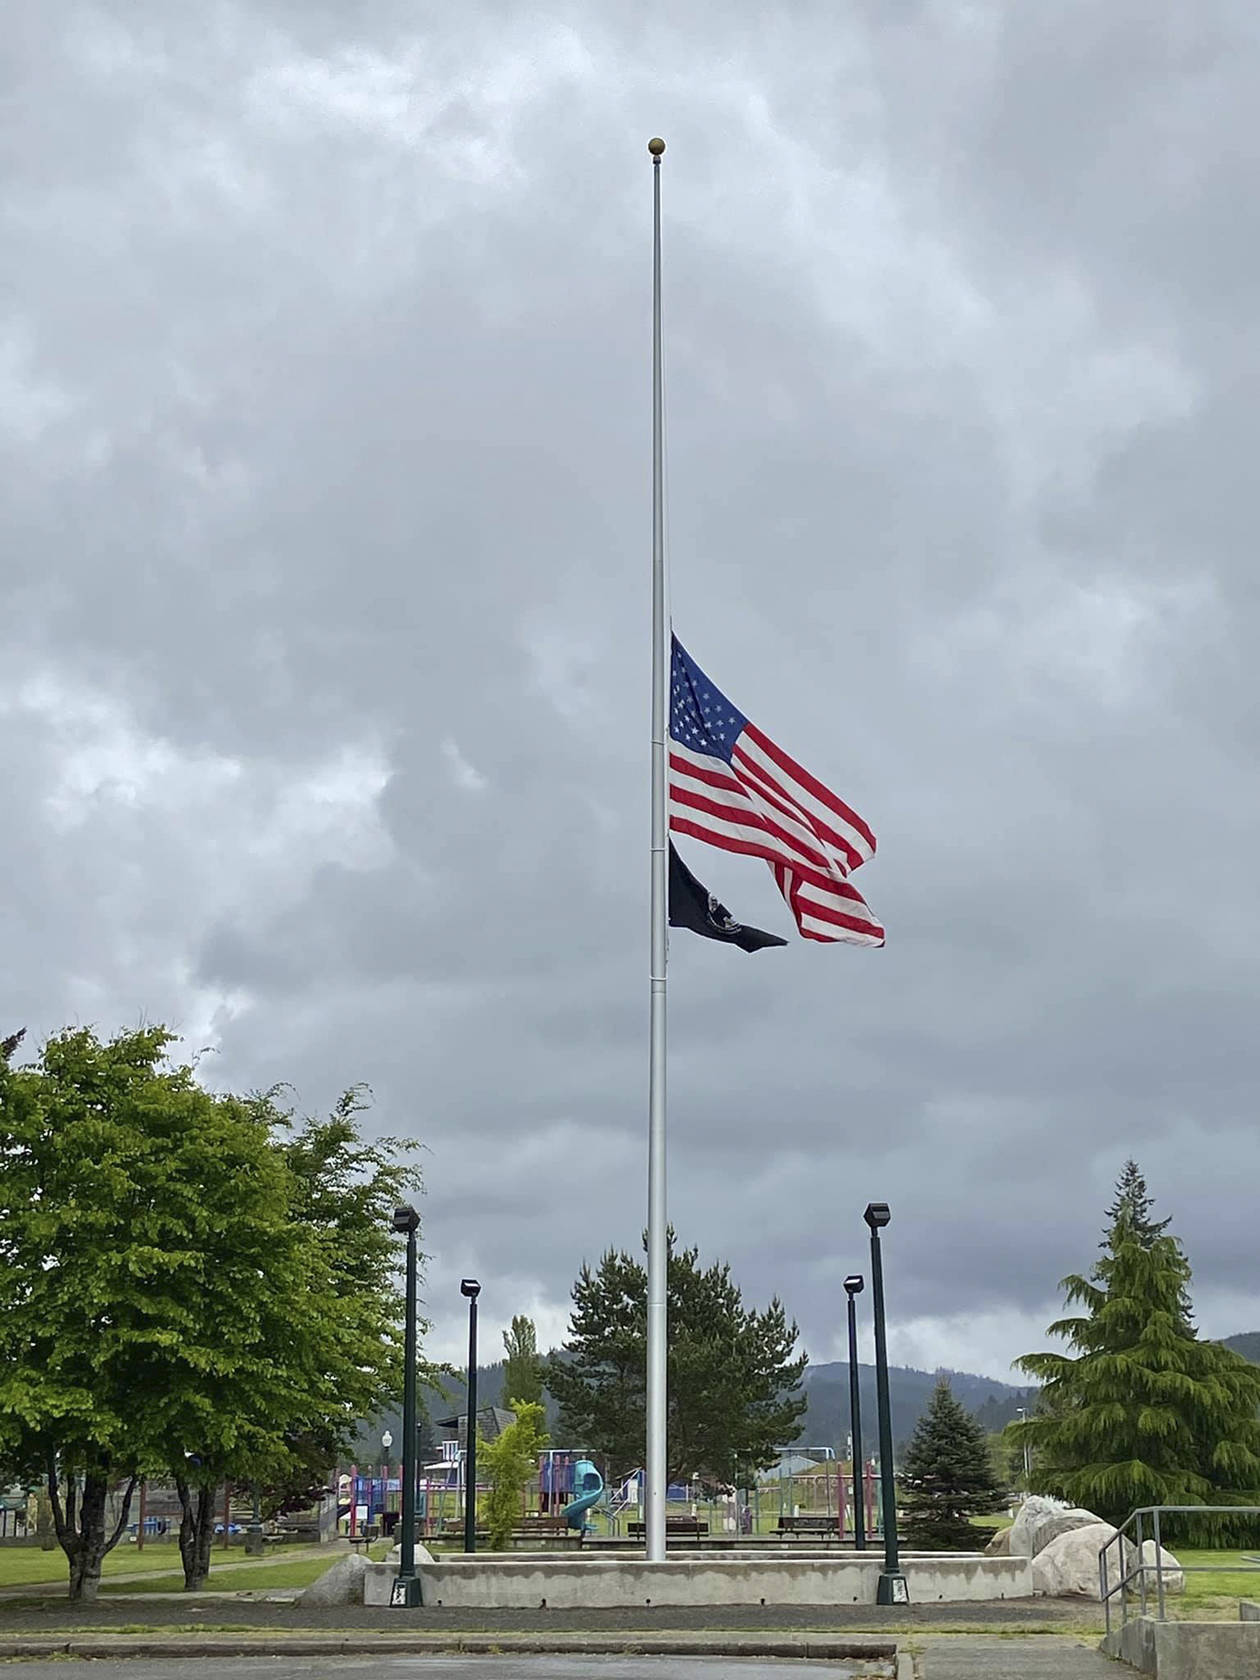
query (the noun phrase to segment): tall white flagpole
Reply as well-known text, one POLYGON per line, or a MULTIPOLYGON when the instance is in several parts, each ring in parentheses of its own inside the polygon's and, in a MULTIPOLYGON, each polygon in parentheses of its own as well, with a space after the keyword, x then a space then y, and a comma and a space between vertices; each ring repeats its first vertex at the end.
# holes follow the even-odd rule
POLYGON ((657 137, 648 142, 654 173, 653 270, 653 545, 652 648, 650 1044, 649 1115, 645 1541, 648 1561, 665 1561, 667 1370, 666 1057, 666 1009, 668 849, 667 737, 670 654, 665 579, 663 489, 663 394, 662 381, 660 168, 665 142, 657 137))

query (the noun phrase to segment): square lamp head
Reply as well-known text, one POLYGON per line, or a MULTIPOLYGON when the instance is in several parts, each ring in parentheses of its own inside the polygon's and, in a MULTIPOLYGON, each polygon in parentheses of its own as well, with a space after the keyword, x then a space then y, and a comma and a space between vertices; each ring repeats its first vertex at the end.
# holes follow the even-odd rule
POLYGON ((461 1293, 464 1297, 475 1300, 480 1292, 480 1283, 475 1279, 463 1278, 460 1284, 461 1293))
POLYGON ((887 1226, 890 1222, 891 1214, 887 1203, 869 1203, 866 1208, 864 1214, 864 1220, 873 1232, 887 1226))
POLYGON ((864 1280, 861 1275, 853 1274, 844 1279, 844 1288, 850 1299, 864 1290, 864 1280))
POLYGON ((392 1230, 396 1233, 409 1235, 417 1230, 420 1222, 418 1214, 414 1208, 409 1205, 403 1205, 395 1208, 392 1217, 392 1230))

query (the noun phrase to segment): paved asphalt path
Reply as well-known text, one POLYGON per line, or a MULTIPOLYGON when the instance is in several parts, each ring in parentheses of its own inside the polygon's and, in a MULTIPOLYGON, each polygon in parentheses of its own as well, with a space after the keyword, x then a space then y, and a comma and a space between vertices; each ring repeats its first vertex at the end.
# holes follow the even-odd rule
POLYGON ((129 1626, 195 1626, 308 1631, 374 1628, 383 1631, 521 1633, 585 1632, 803 1630, 843 1633, 877 1630, 897 1633, 946 1628, 1037 1632, 1058 1627, 1075 1633, 1102 1624, 1101 1607, 1082 1601, 1040 1599, 955 1603, 927 1603, 901 1607, 776 1605, 772 1606, 644 1607, 613 1609, 484 1609, 428 1608, 409 1613, 386 1607, 343 1606, 320 1609, 288 1603, 176 1593, 139 1599, 104 1594, 94 1605, 72 1605, 64 1598, 0 1603, 0 1636, 129 1626))
MULTIPOLYGON (((92 1680, 254 1680, 376 1680, 669 1680, 825 1680, 835 1680, 853 1672, 849 1664, 792 1659, 764 1661, 754 1659, 669 1657, 662 1658, 535 1656, 408 1656, 378 1655, 368 1658, 324 1657, 265 1657, 91 1660, 92 1680)), ((57 1668, 58 1680, 66 1680, 66 1663, 23 1662, 21 1673, 57 1668)))
MULTIPOLYGON (((257 1657, 93 1659, 91 1667, 94 1680, 408 1680, 825 1680, 839 1680, 855 1672, 849 1663, 790 1659, 764 1660, 737 1658, 570 1656, 403 1656, 382 1654, 366 1657, 257 1657)), ((954 1635, 916 1641, 915 1673, 919 1680, 1113 1680, 1118 1670, 1090 1644, 1062 1636, 1023 1638, 954 1635)), ((65 1660, 23 1662, 22 1673, 56 1669, 58 1680, 66 1680, 65 1660)))

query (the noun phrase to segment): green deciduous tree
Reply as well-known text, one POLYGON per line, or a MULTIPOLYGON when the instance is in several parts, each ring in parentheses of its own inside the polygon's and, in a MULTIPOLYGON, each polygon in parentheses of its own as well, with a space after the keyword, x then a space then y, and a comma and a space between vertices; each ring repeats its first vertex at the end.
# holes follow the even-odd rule
POLYGON ((329 1117, 297 1120, 277 1103, 280 1087, 254 1100, 274 1166, 284 1175, 284 1237, 300 1256, 300 1275, 287 1275, 278 1265, 282 1247, 263 1257, 257 1268, 258 1282, 253 1308, 259 1317, 259 1342, 266 1351, 267 1384, 245 1391, 234 1381, 214 1394, 213 1413, 219 1428, 210 1440, 204 1430, 194 1458, 171 1464, 181 1504, 180 1542, 187 1590, 200 1588, 209 1572, 218 1485, 224 1480, 260 1488, 264 1513, 311 1504, 357 1433, 357 1421, 394 1397, 402 1381, 397 1330, 403 1308, 397 1280, 398 1248, 390 1227, 390 1212, 421 1180, 410 1154, 416 1146, 391 1138, 364 1140, 358 1119, 368 1105, 363 1087, 344 1092, 329 1117), (248 1433, 264 1422, 272 1431, 263 1452, 248 1449, 248 1433))
MULTIPOLYGON (((362 1420, 396 1401, 402 1387, 401 1328, 404 1303, 400 1283, 401 1245, 390 1224, 394 1207, 422 1189, 422 1176, 416 1158, 420 1144, 392 1137, 365 1139, 360 1118, 369 1105, 366 1087, 355 1086, 343 1094, 328 1117, 286 1122, 277 1145, 294 1182, 291 1218, 314 1237, 328 1290, 324 1382, 327 1405, 314 1422, 292 1433, 292 1450, 307 1469, 311 1485, 326 1484, 338 1461, 352 1448, 362 1420)), ((440 1368, 421 1358, 417 1371, 420 1383, 437 1380, 440 1368)), ((428 1321, 421 1316, 417 1327, 420 1340, 429 1331, 428 1321)))
POLYGON ((523 1315, 515 1315, 512 1320, 510 1330, 502 1332, 506 1357, 500 1403, 511 1409, 517 1400, 541 1403, 543 1392, 543 1363, 538 1351, 535 1325, 531 1319, 523 1315))
MULTIPOLYGON (((1084 1310, 1050 1325, 1049 1334, 1063 1338, 1070 1351, 1033 1353, 1017 1363, 1043 1385, 1036 1414, 1010 1431, 1034 1446, 1033 1490, 1067 1499, 1118 1523, 1136 1506, 1160 1504, 1260 1504, 1260 1370, 1220 1344, 1199 1339, 1192 1323, 1189 1298, 1190 1267, 1179 1242, 1164 1232, 1163 1222, 1150 1222, 1144 1189, 1138 1202, 1119 1197, 1105 1239, 1105 1252, 1088 1277, 1072 1275, 1062 1281, 1068 1301, 1084 1310)), ((1170 1522, 1166 1529, 1188 1538, 1227 1532, 1215 1519, 1208 1523, 1170 1522)))
POLYGON ((383 1209, 398 1180, 387 1162, 375 1202, 358 1182, 374 1168, 354 1137, 354 1099, 329 1122, 309 1122, 292 1137, 272 1095, 243 1098, 206 1092, 190 1069, 166 1062, 171 1035, 157 1026, 101 1042, 89 1031, 67 1032, 47 1042, 36 1065, 18 1069, 0 1058, 0 1455, 45 1474, 74 1597, 94 1597, 104 1555, 124 1531, 138 1474, 173 1475, 185 1510, 180 1540, 187 1586, 205 1580, 216 1485, 284 1481, 301 1455, 319 1449, 328 1463, 354 1431, 354 1421, 396 1387, 399 1306, 383 1209), (120 1482, 125 1489, 117 1521, 106 1531, 107 1495, 120 1482), (357 1228, 381 1211, 381 1240, 357 1228))
MULTIPOLYGON (((747 1308, 726 1264, 700 1269, 697 1249, 677 1250, 671 1235, 668 1271, 668 1380, 667 1461, 671 1481, 698 1475, 716 1484, 732 1485, 737 1472, 773 1463, 777 1446, 794 1439, 807 1404, 799 1392, 807 1357, 795 1353, 797 1330, 776 1297, 764 1311, 747 1308)), ((606 1458, 615 1477, 642 1463, 645 1438, 646 1384, 646 1271, 642 1264, 624 1252, 608 1250, 594 1271, 585 1264, 574 1286, 569 1341, 547 1361, 547 1387, 560 1403, 562 1423, 572 1435, 606 1458)))
MULTIPOLYGON (((194 1451, 204 1429, 221 1444, 231 1428, 216 1416, 215 1399, 226 1386, 270 1381, 256 1338, 235 1335, 240 1321, 256 1318, 257 1266, 266 1253, 281 1277, 291 1272, 284 1169, 269 1147, 267 1129, 244 1103, 210 1097, 187 1070, 161 1066, 170 1035, 154 1027, 122 1035, 105 1045, 86 1029, 50 1039, 34 1067, 0 1067, 0 1426, 11 1451, 43 1467, 59 1540, 69 1559, 71 1596, 94 1597, 103 1557, 124 1531, 136 1478, 144 1470, 167 1466, 175 1442, 194 1451), (106 1496, 119 1480, 125 1489, 118 1518, 106 1531, 106 1496)), ((262 1442, 232 1443, 259 1451, 262 1442)))
POLYGON ((516 1414, 515 1420, 492 1441, 478 1435, 478 1464, 480 1474, 489 1481, 490 1490, 484 1505, 491 1550, 506 1550, 521 1514, 522 1495, 530 1479, 537 1473, 539 1455, 549 1442, 542 1403, 512 1397, 507 1404, 516 1414))
POLYGON ((971 1519, 1000 1509, 1005 1502, 1005 1491, 996 1474, 989 1443, 981 1426, 957 1400, 944 1379, 935 1387, 927 1409, 918 1422, 903 1458, 901 1509, 908 1543, 928 1549, 971 1550, 989 1537, 971 1519))

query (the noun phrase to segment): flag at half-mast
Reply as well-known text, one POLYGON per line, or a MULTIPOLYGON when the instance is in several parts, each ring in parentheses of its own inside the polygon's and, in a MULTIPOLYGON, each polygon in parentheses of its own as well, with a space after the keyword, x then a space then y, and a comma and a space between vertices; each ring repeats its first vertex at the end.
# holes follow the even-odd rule
POLYGON ((703 673, 674 636, 672 643, 669 743, 669 828, 726 850, 765 858, 804 938, 883 946, 885 930, 848 877, 875 853, 876 841, 868 825, 849 807, 786 754, 738 710, 703 673))

